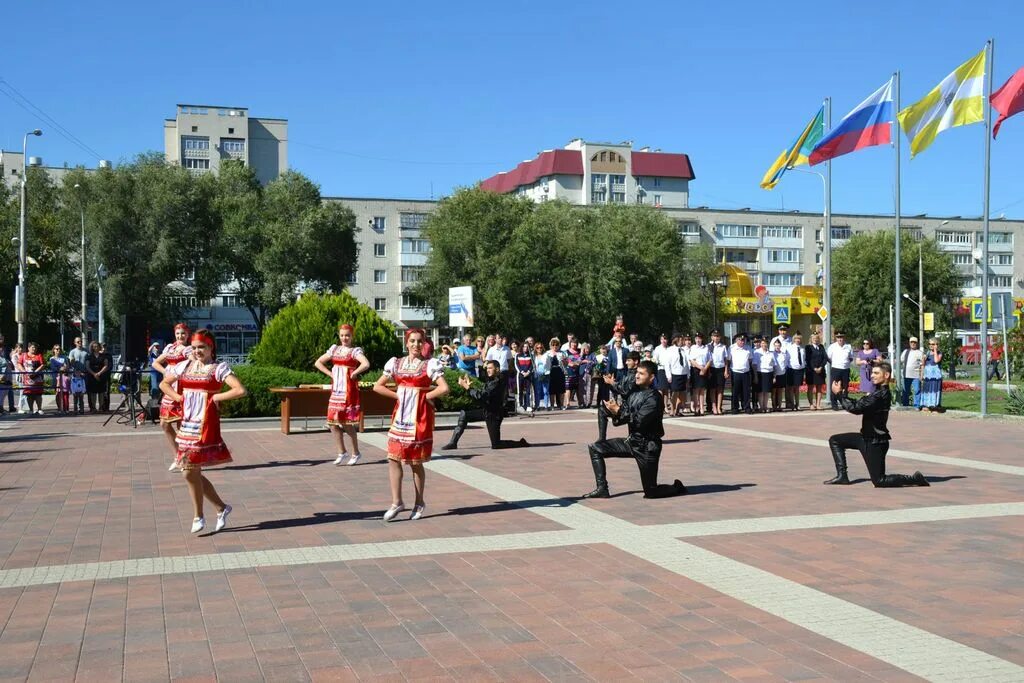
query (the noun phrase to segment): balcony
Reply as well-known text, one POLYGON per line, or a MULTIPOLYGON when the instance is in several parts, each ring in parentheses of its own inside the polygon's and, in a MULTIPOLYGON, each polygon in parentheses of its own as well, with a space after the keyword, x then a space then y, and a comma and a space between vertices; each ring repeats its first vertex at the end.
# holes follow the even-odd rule
POLYGON ((722 237, 717 230, 714 234, 714 240, 717 247, 724 248, 756 248, 760 247, 760 237, 722 237))
POLYGON ((791 273, 804 270, 804 264, 801 262, 774 262, 762 261, 760 265, 761 271, 770 273, 781 272, 791 273))
POLYGON ((399 314, 401 322, 413 322, 430 321, 434 320, 434 310, 431 308, 422 309, 402 306, 399 314))
POLYGON ((424 266, 427 264, 428 254, 418 253, 401 253, 399 258, 400 262, 400 266, 424 266))

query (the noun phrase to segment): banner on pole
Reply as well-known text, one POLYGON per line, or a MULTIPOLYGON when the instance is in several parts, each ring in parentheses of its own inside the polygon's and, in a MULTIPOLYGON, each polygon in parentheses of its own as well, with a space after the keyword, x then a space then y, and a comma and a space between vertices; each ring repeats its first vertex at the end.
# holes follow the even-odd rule
POLYGON ((454 328, 467 327, 473 327, 473 290, 472 286, 449 287, 449 326, 454 328))

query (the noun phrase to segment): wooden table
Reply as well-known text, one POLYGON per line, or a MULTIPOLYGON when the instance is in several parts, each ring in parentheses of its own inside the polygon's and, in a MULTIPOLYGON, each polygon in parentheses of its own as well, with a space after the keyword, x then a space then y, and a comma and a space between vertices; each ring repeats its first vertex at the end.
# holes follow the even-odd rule
MULTIPOLYGON (((293 417, 314 417, 326 420, 327 410, 331 392, 326 386, 316 385, 301 385, 297 387, 272 387, 268 390, 278 395, 281 400, 281 432, 286 435, 291 434, 290 422, 293 417)), ((358 425, 358 432, 364 431, 364 415, 391 415, 395 401, 377 395, 369 388, 360 388, 360 397, 362 410, 358 425)))

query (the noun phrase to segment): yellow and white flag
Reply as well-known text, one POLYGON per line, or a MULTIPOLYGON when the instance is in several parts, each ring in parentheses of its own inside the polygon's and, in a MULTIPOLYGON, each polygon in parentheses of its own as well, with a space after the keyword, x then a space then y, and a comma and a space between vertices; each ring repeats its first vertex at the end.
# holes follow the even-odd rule
POLYGON ((899 112, 898 121, 910 144, 912 157, 929 147, 938 133, 950 128, 980 122, 984 119, 984 86, 986 49, 961 65, 923 98, 899 112))

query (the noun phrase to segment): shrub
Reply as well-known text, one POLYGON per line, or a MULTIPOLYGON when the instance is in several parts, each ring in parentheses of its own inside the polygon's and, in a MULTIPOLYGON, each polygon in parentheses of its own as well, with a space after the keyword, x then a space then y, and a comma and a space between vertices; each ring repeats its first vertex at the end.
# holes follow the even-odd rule
POLYGON ((360 303, 348 292, 334 295, 305 294, 296 302, 285 307, 273 317, 264 330, 261 340, 252 351, 251 362, 256 365, 314 372, 313 362, 337 341, 337 326, 342 323, 349 323, 355 328, 354 344, 362 348, 370 362, 371 368, 381 368, 387 359, 400 353, 402 345, 391 323, 381 318, 369 307, 360 303))
POLYGON ((1024 392, 1019 388, 1011 390, 1008 394, 1006 404, 1007 413, 1011 415, 1024 416, 1024 392))

